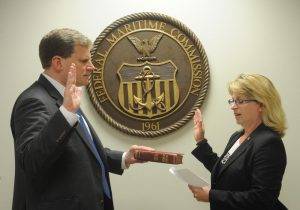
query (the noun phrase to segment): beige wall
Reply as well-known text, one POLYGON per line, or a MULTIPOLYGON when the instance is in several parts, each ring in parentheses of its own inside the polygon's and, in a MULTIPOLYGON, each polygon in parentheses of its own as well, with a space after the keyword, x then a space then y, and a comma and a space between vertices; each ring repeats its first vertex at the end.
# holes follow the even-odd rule
MULTIPOLYGON (((93 0, 78 1, 74 0, 57 1, 23 0, 0 0, 0 60, 1 64, 0 101, 0 127, 1 131, 0 162, 0 210, 6 210, 11 208, 14 175, 13 142, 9 126, 10 113, 14 102, 19 93, 36 79, 41 71, 38 55, 38 44, 41 37, 51 29, 59 27, 68 27, 80 30, 93 40, 98 36, 103 29, 115 20, 121 17, 132 13, 145 11, 158 12, 169 15, 181 21, 194 31, 204 46, 209 60, 211 71, 211 77, 209 93, 203 108, 207 138, 218 153, 222 152, 229 136, 237 127, 234 122, 233 116, 226 103, 227 96, 226 83, 242 72, 250 72, 264 74, 272 80, 282 96, 284 108, 287 115, 289 128, 284 139, 288 157, 288 163, 280 198, 291 209, 298 209, 296 200, 299 189, 299 165, 297 161, 300 157, 299 148, 299 136, 300 114, 299 110, 300 98, 299 72, 300 60, 300 0, 275 0, 271 1, 263 0, 226 0, 222 1, 210 0, 148 0, 124 0, 120 1, 112 0, 107 1, 93 0)), ((121 176, 111 175, 116 210, 130 209, 137 210, 168 209, 183 210, 209 209, 209 205, 196 202, 185 184, 180 182, 169 174, 168 170, 170 166, 149 163, 144 165, 137 165, 133 166, 121 176)), ((161 150, 181 152, 185 154, 184 165, 209 180, 209 172, 191 156, 190 152, 194 147, 191 122, 172 134, 152 140, 128 136, 112 128, 98 116, 86 94, 82 106, 106 146, 117 149, 126 150, 131 144, 143 144, 161 150)))

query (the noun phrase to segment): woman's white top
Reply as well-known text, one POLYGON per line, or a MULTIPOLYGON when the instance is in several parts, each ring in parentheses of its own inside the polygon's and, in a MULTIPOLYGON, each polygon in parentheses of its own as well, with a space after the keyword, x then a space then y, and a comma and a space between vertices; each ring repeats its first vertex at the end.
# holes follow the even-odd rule
POLYGON ((236 150, 240 145, 239 139, 240 140, 239 138, 234 144, 223 158, 221 161, 222 164, 225 164, 230 157, 236 150))

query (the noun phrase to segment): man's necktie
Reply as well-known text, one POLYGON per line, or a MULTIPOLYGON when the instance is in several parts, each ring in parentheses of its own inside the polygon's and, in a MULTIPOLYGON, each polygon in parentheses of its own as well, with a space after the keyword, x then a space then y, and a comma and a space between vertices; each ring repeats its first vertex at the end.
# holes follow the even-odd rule
POLYGON ((100 164, 102 176, 102 180, 103 190, 106 196, 110 199, 111 199, 111 194, 107 178, 106 179, 105 168, 103 162, 96 148, 95 143, 92 136, 88 126, 80 111, 78 111, 77 114, 79 118, 79 123, 81 127, 84 132, 86 138, 91 146, 93 150, 94 155, 95 154, 99 164, 100 164))

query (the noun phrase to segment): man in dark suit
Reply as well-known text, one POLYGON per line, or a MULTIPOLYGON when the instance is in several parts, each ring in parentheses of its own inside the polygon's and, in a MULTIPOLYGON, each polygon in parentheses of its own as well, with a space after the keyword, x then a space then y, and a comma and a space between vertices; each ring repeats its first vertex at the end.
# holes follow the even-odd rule
POLYGON ((113 210, 112 196, 108 172, 119 174, 132 163, 140 162, 133 157, 135 149, 151 150, 151 148, 134 145, 125 153, 104 148, 94 130, 80 109, 80 104, 82 93, 82 86, 88 85, 88 79, 94 69, 90 55, 91 41, 79 32, 71 29, 58 29, 50 32, 41 40, 39 48, 40 59, 44 70, 39 79, 19 96, 14 106, 11 118, 11 128, 14 139, 15 151, 15 176, 13 206, 13 210, 23 210, 27 209, 34 210, 42 209, 63 210, 79 209, 90 210, 113 210))

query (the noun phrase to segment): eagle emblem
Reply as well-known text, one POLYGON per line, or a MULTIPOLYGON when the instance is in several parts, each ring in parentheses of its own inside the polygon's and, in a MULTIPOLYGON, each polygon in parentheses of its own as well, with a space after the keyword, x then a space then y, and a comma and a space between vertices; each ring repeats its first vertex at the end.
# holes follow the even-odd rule
POLYGON ((142 54, 143 57, 141 58, 149 58, 145 60, 156 60, 156 58, 155 57, 151 57, 150 55, 156 48, 163 35, 164 34, 158 34, 149 39, 139 39, 138 37, 130 35, 126 37, 129 39, 129 40, 134 46, 140 54, 142 54), (151 58, 153 59, 148 59, 151 58))

